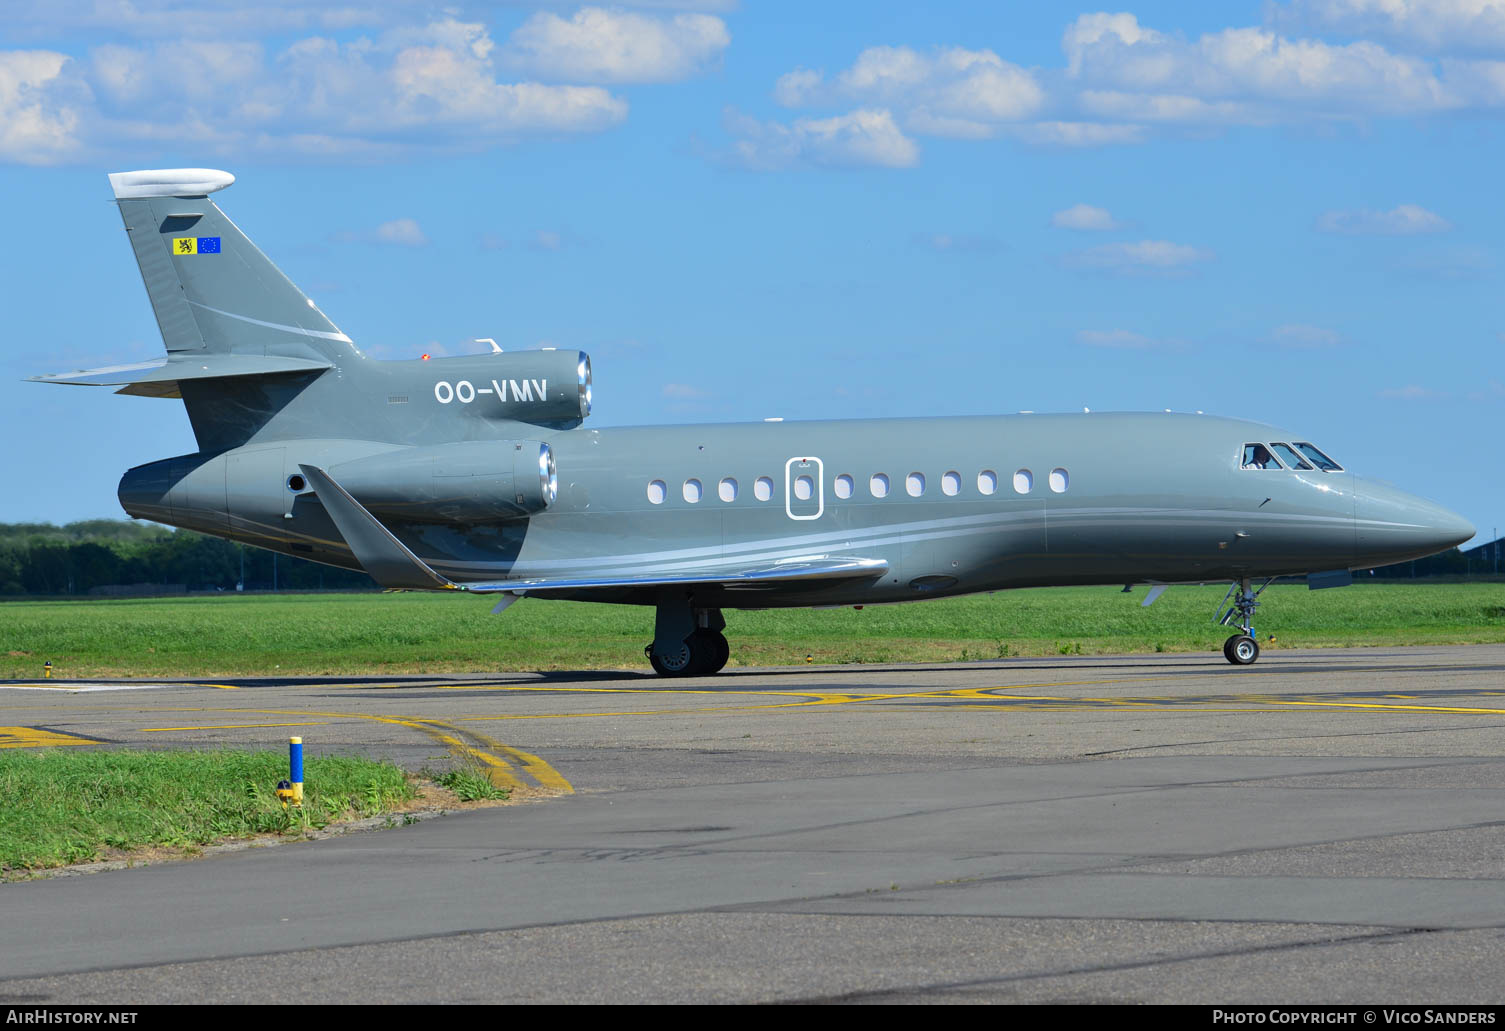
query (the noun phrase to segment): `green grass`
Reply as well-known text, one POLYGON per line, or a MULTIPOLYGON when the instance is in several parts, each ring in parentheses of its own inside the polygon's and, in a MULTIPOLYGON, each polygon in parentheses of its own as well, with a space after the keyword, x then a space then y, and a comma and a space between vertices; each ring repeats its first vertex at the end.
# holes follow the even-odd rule
MULTIPOLYGON (((0 679, 40 678, 44 661, 53 661, 56 677, 203 677, 618 668, 647 668, 641 649, 652 634, 652 609, 527 599, 494 617, 487 597, 402 593, 0 602, 0 679)), ((1128 596, 1111 587, 1039 589, 864 609, 727 611, 733 665, 869 662, 945 661, 1034 655, 1217 651, 1229 632, 1210 620, 1225 587, 1173 587, 1151 608, 1142 610, 1143 587, 1128 596)), ((1505 642, 1505 583, 1361 583, 1349 588, 1311 592, 1298 585, 1278 585, 1265 592, 1256 627, 1279 638, 1275 647, 1324 647, 1505 642)))
POLYGON ((394 765, 347 757, 309 758, 305 764, 305 792, 303 809, 284 809, 274 794, 277 782, 287 776, 287 755, 274 752, 0 751, 0 872, 37 869, 96 859, 109 850, 192 849, 219 840, 321 827, 339 819, 377 815, 416 796, 403 771, 394 765))

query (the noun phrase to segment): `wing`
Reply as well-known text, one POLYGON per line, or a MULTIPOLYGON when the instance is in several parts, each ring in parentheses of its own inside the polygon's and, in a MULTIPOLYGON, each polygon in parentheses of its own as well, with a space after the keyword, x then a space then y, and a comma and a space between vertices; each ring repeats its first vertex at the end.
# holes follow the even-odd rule
POLYGON ((532 578, 467 583, 455 582, 440 574, 411 551, 324 470, 307 464, 299 466, 360 564, 381 586, 391 588, 521 594, 557 591, 687 585, 717 585, 730 589, 758 590, 783 584, 852 579, 871 579, 887 572, 888 563, 881 559, 813 556, 747 567, 624 576, 532 578))

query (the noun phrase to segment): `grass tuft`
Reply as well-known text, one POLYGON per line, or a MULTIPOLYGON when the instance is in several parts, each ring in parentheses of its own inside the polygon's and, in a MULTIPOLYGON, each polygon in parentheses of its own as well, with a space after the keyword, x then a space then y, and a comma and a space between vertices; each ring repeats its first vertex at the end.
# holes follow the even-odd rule
POLYGON ((325 826, 338 819, 377 815, 416 796, 400 768, 354 757, 309 758, 305 765, 305 795, 303 809, 284 809, 274 794, 276 783, 287 776, 287 756, 276 752, 197 751, 145 752, 67 750, 0 752, 0 840, 0 871, 31 870, 97 859, 106 849, 131 850, 147 848, 194 849, 215 841, 325 826))

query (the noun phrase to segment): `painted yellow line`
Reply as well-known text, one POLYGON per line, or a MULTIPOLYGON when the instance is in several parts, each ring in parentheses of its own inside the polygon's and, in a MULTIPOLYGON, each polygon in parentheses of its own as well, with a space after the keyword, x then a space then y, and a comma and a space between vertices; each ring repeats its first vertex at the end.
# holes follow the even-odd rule
POLYGON ((573 786, 550 765, 541 758, 495 740, 476 731, 467 729, 467 733, 492 749, 503 752, 521 764, 526 772, 542 786, 568 793, 574 793, 573 786))
POLYGON ((36 748, 96 744, 100 742, 91 739, 37 728, 13 726, 0 726, 0 748, 36 748))
POLYGON ((1505 715, 1505 709, 1408 705, 1396 705, 1376 703, 1350 703, 1315 701, 1287 701, 1273 698, 1270 704, 1338 708, 1352 708, 1376 710, 1429 712, 1492 715, 1505 715))
POLYGON ((156 728, 142 728, 137 732, 146 733, 195 731, 200 730, 265 728, 315 726, 329 725, 321 720, 320 722, 268 723, 187 726, 156 728))
POLYGON ((229 690, 236 690, 240 689, 238 685, 216 684, 204 684, 203 686, 220 689, 229 690))

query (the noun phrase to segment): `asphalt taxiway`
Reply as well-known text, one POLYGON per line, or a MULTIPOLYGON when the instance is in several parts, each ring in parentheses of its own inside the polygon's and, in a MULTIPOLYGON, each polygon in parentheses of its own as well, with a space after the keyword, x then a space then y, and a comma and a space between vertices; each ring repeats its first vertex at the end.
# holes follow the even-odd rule
POLYGON ((530 802, 326 841, 97 874, 0 885, 0 1001, 304 1001, 289 985, 317 985, 317 1001, 818 1001, 1505 1002, 1505 646, 1267 652, 1253 668, 1231 668, 1218 656, 1022 659, 959 665, 730 670, 712 679, 666 681, 629 673, 255 680, 154 684, 0 683, 0 746, 277 747, 297 733, 311 752, 362 752, 421 769, 468 755, 530 802))

